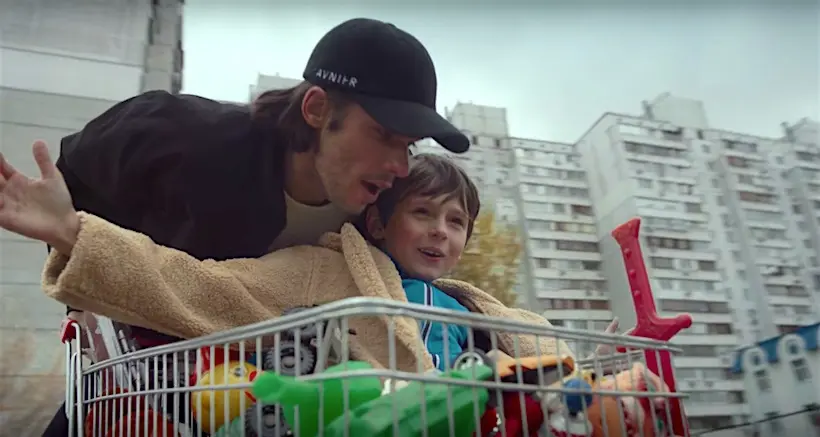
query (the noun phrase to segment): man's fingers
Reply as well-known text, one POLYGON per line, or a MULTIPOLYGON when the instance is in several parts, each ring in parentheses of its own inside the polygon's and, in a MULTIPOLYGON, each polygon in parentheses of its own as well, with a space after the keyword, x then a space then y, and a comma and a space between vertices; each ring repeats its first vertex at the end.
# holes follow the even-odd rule
POLYGON ((41 173, 41 177, 44 179, 52 179, 56 177, 58 173, 57 169, 52 160, 46 144, 42 141, 37 140, 33 145, 33 154, 36 162, 41 173))
POLYGON ((11 178, 16 172, 16 171, 0 152, 0 175, 7 180, 11 178))
POLYGON ((619 320, 616 316, 605 330, 605 333, 614 333, 618 330, 619 324, 619 320))

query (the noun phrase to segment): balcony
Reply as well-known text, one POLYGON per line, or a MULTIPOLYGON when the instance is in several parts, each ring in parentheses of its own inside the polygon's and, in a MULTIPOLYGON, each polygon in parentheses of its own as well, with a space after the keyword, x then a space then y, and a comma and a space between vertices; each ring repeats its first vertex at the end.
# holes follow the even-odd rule
POLYGON ((745 220, 748 227, 753 228, 768 230, 772 229, 781 230, 787 230, 787 227, 781 217, 781 221, 764 221, 748 219, 745 220))
MULTIPOLYGON (((570 202, 577 205, 588 206, 592 206, 591 201, 588 196, 574 195, 569 195, 541 194, 521 191, 521 197, 526 202, 536 202, 565 203, 570 202)), ((525 187, 523 184, 518 187, 525 187)))
POLYGON ((642 225, 641 229, 641 233, 647 237, 651 237, 677 239, 684 239, 705 242, 711 242, 712 238, 709 234, 708 228, 698 226, 682 227, 675 229, 670 229, 658 228, 654 226, 642 225))
POLYGON ((537 267, 533 269, 535 278, 556 279, 579 280, 593 280, 600 281, 605 280, 605 278, 600 271, 594 270, 562 270, 546 268, 539 268, 537 267))
POLYGON ((597 243, 599 241, 596 234, 585 233, 581 233, 570 231, 541 230, 530 228, 528 232, 529 237, 533 239, 558 240, 566 240, 584 242, 593 242, 597 243))
POLYGON ((688 146, 683 141, 684 139, 682 133, 669 131, 660 136, 644 135, 623 132, 619 132, 620 139, 625 144, 633 144, 661 149, 670 149, 684 153, 688 153, 688 146))
POLYGON ((741 159, 756 162, 762 163, 766 160, 758 153, 754 151, 731 149, 724 149, 723 152, 727 159, 741 159))
POLYGON ((536 258, 538 258, 572 260, 583 261, 601 261, 602 259, 599 252, 587 252, 563 250, 532 248, 531 251, 531 255, 536 258))
POLYGON ((725 334, 721 335, 713 334, 688 334, 686 329, 679 334, 674 340, 675 345, 681 346, 688 345, 702 345, 704 344, 720 346, 729 346, 734 347, 738 345, 738 337, 733 334, 725 334))
POLYGON ((729 404, 707 403, 702 403, 694 401, 685 402, 685 410, 687 415, 691 417, 718 416, 730 416, 747 415, 751 413, 748 404, 729 404))

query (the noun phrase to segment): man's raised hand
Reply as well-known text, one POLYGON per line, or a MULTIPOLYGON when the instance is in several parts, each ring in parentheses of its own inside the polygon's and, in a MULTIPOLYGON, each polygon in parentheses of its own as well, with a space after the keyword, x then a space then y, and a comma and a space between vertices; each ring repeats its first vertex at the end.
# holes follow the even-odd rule
POLYGON ((30 178, 18 171, 0 153, 0 227, 18 234, 45 242, 66 255, 70 254, 79 229, 79 219, 73 206, 70 194, 62 176, 52 161, 46 143, 37 140, 32 147, 33 157, 40 171, 40 179, 30 178))

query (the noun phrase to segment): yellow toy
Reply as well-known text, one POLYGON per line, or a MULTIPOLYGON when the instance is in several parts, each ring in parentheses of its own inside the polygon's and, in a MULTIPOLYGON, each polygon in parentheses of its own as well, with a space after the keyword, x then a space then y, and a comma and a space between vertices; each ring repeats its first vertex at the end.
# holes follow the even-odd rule
POLYGON ((204 433, 212 433, 239 417, 242 411, 257 401, 249 389, 224 389, 226 385, 242 384, 252 382, 258 373, 255 366, 246 362, 241 362, 235 354, 229 357, 229 362, 225 363, 224 353, 217 352, 214 358, 210 359, 210 348, 203 348, 201 352, 202 362, 202 373, 193 377, 199 379, 193 384, 199 387, 208 386, 213 386, 214 390, 199 390, 193 392, 191 404, 195 419, 204 433), (240 402, 244 396, 245 402, 240 402))

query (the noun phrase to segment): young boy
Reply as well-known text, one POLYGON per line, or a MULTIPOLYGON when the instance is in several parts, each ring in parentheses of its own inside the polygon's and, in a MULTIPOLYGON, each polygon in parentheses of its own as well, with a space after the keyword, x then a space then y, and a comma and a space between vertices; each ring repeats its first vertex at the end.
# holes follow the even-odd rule
MULTIPOLYGON (((413 156, 408 177, 395 181, 393 186, 381 194, 376 203, 365 211, 363 234, 393 260, 402 278, 402 285, 409 302, 464 312, 470 311, 457 300, 434 285, 434 281, 445 276, 456 266, 471 235, 474 222, 480 210, 480 202, 476 187, 465 172, 449 159, 440 156, 425 154, 413 156)), ((423 321, 420 327, 422 339, 438 370, 447 370, 467 344, 467 330, 463 326, 442 324, 438 322, 423 321)))

